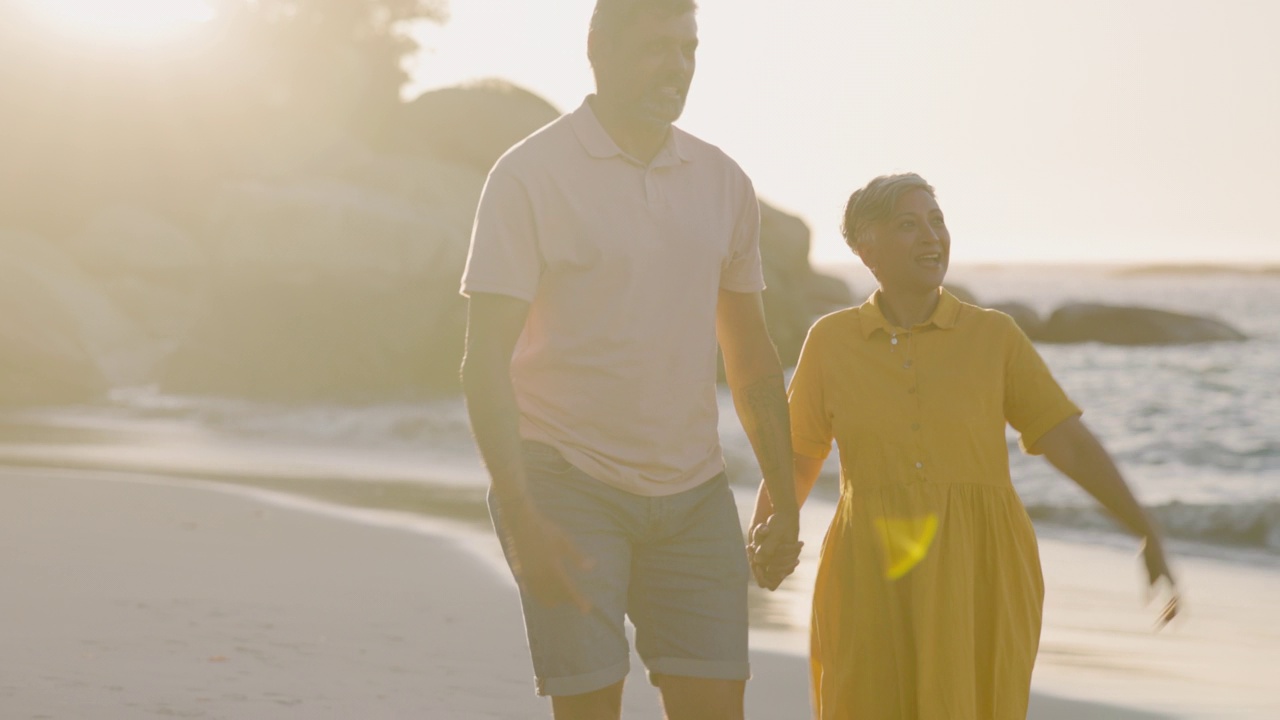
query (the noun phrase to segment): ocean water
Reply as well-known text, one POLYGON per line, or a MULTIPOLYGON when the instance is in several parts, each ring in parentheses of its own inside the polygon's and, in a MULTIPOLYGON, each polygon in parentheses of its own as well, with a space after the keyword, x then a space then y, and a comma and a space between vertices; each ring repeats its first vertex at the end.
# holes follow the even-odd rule
MULTIPOLYGON (((1132 273, 1110 268, 1061 268, 1019 269, 979 268, 959 270, 952 276, 984 302, 1018 300, 1032 305, 1044 315, 1065 302, 1084 301, 1145 306, 1215 316, 1249 335, 1248 341, 1160 347, 1042 344, 1038 348, 1062 385, 1085 411, 1084 420, 1106 444, 1143 502, 1151 507, 1170 536, 1224 548, 1280 554, 1280 312, 1280 275, 1240 273, 1132 273)), ((1112 528, 1080 491, 1041 460, 1020 453, 1011 438, 1012 472, 1019 492, 1033 517, 1043 522, 1086 528, 1112 528)))
MULTIPOLYGON (((1251 336, 1248 341, 1165 347, 1123 347, 1094 344, 1038 346, 1055 375, 1085 412, 1085 420, 1109 448, 1142 501, 1154 511, 1169 536, 1203 551, 1266 564, 1280 563, 1280 311, 1280 275, 1257 273, 1133 273, 1098 267, 975 267, 953 269, 948 281, 965 287, 983 303, 1021 301, 1046 314, 1064 302, 1083 301, 1141 305, 1217 316, 1251 336)), ((148 387, 117 390, 109 402, 88 406, 45 408, 0 417, 6 427, 59 429, 93 439, 86 447, 56 451, 81 463, 208 471, 275 472, 290 476, 421 482, 482 489, 488 481, 474 451, 461 399, 359 406, 284 406, 229 399, 165 396, 148 387), (254 448, 262 448, 263 463, 254 464, 254 448), (251 467, 223 468, 234 461, 251 467)), ((1022 455, 1011 432, 1009 439, 1015 485, 1038 526, 1105 540, 1119 532, 1086 495, 1041 459, 1022 455)), ((720 391, 720 427, 729 473, 745 498, 759 479, 750 447, 737 422, 729 393, 720 391)), ((815 493, 816 502, 829 507, 837 495, 834 454, 815 493)), ((826 268, 848 279, 860 299, 874 287, 868 274, 852 266, 826 268)), ((13 448, 23 440, 0 435, 13 448)))

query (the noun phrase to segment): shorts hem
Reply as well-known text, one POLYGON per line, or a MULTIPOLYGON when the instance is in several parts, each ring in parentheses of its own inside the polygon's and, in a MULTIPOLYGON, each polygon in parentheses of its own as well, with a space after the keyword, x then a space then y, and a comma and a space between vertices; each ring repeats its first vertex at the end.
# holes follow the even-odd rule
POLYGON ((626 659, 622 662, 610 667, 589 673, 567 677, 547 678, 538 677, 536 681, 536 691, 539 696, 568 696, 589 693, 612 685, 625 678, 630 670, 630 660, 626 659))
POLYGON ((679 658, 659 658, 646 662, 650 684, 657 686, 655 675, 668 675, 706 679, 747 681, 751 677, 749 662, 716 661, 679 658))

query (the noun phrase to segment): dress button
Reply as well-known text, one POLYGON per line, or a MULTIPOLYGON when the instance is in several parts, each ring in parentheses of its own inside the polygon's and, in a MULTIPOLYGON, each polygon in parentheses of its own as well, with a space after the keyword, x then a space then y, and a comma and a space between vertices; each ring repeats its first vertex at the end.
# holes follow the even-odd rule
POLYGON ((897 345, 898 343, 898 339, 896 336, 892 336, 890 341, 892 345, 897 345))
POLYGON ((908 389, 908 393, 911 394, 915 394, 917 393, 917 389, 914 385, 908 389))
POLYGON ((917 462, 914 466, 918 469, 922 469, 923 467, 923 463, 921 462, 917 462))
POLYGON ((903 363, 902 367, 905 369, 909 369, 912 365, 912 360, 908 360, 903 363))

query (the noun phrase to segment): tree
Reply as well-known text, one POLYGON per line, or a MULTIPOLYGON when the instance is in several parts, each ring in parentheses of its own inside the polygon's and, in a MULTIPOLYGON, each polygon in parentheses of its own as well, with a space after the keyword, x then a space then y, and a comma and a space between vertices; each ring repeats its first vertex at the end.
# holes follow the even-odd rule
POLYGON ((0 140, 0 227, 20 227, 55 236, 76 230, 86 215, 107 201, 133 201, 175 216, 199 212, 210 188, 230 178, 297 171, 335 146, 368 140, 399 107, 399 92, 407 78, 401 62, 417 48, 403 28, 415 21, 443 22, 446 18, 446 0, 212 0, 216 18, 180 42, 132 48, 69 42, 52 34, 14 0, 0 0, 0 117, 6 118, 0 140))

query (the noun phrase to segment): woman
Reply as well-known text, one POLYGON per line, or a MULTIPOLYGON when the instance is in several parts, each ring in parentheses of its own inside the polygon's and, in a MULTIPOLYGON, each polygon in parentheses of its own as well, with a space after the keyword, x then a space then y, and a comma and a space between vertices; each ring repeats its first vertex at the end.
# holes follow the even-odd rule
MULTIPOLYGON (((916 174, 878 177, 849 198, 842 230, 851 248, 876 277, 879 288, 865 304, 821 318, 810 331, 789 389, 798 500, 805 501, 835 440, 841 453, 840 501, 823 546, 813 600, 811 658, 815 712, 822 719, 1024 720, 1040 632, 1044 586, 1031 522, 1010 482, 1005 422, 1019 432, 1024 450, 1041 455, 1092 495, 1143 541, 1149 582, 1172 581, 1158 533, 1129 490, 1110 457, 1079 418, 1081 412, 1060 388, 1030 342, 1007 315, 962 303, 942 287, 949 261, 950 237, 932 187, 916 174)), ((752 558, 762 583, 775 586, 794 566, 796 550, 788 557, 752 558)), ((772 505, 762 484, 753 523, 757 540, 766 529, 772 505)), ((1161 616, 1165 622, 1176 613, 1176 596, 1161 616)))

